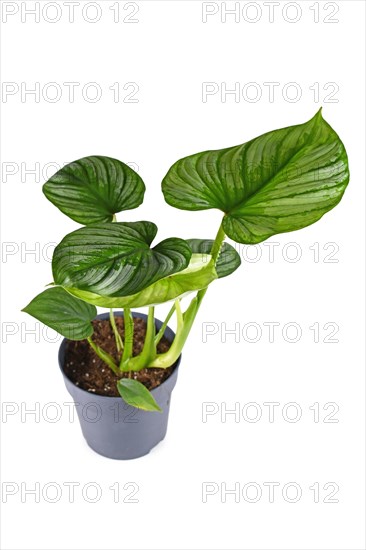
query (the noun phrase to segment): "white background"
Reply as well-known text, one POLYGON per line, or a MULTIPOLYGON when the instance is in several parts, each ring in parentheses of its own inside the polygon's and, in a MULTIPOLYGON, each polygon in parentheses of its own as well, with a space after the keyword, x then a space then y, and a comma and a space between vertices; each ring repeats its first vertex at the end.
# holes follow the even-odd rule
MULTIPOLYGON (((14 95, 3 95, 2 196, 2 322, 3 336, 2 397, 7 414, 2 416, 2 482, 19 488, 4 507, 2 534, 3 549, 364 549, 364 314, 364 76, 364 2, 358 1, 280 3, 271 22, 267 3, 239 2, 239 21, 232 15, 223 23, 221 3, 148 1, 138 2, 137 23, 123 21, 135 8, 120 2, 119 21, 113 22, 117 2, 101 1, 81 12, 87 2, 80 0, 72 24, 65 2, 52 2, 37 22, 24 8, 34 8, 35 2, 2 2, 3 82, 14 83, 14 95), (214 283, 207 294, 184 353, 177 386, 174 391, 167 438, 146 457, 126 462, 109 460, 92 452, 83 440, 77 420, 70 422, 67 403, 71 403, 57 365, 58 341, 20 310, 52 280, 50 260, 52 245, 78 226, 43 198, 40 185, 56 170, 49 163, 63 164, 90 154, 108 155, 135 164, 148 187, 141 209, 122 214, 125 220, 149 219, 159 224, 159 239, 170 236, 214 238, 220 219, 219 212, 182 212, 165 205, 159 185, 173 161, 190 153, 240 144, 268 130, 308 121, 322 104, 324 117, 340 135, 348 150, 352 180, 340 205, 314 225, 299 232, 273 237, 274 257, 270 262, 268 246, 239 248, 244 264, 231 278, 214 283), (236 503, 232 494, 223 503, 221 487, 233 488, 237 482, 241 489, 248 483, 257 483, 263 492, 257 503, 249 502, 254 493, 236 503), (28 489, 37 484, 57 483, 63 492, 59 501, 51 504, 52 490, 37 503, 32 495, 21 496, 21 484, 28 489), (111 487, 115 483, 138 483, 137 503, 122 502, 131 489, 121 489, 120 502, 115 504, 111 487), (241 97, 216 93, 201 101, 204 82, 217 83, 211 89, 233 88, 238 81, 241 97), (87 502, 81 492, 86 483, 98 484, 102 496, 97 503, 87 502), (302 332, 298 342, 287 342, 281 331, 286 323, 296 323, 302 332), (95 81, 103 92, 97 103, 81 95, 84 85, 95 81), (289 482, 302 489, 298 502, 290 502, 293 486, 286 499, 281 490, 289 482), (123 101, 132 88, 122 89, 129 82, 137 83, 136 103, 123 101), (210 482, 219 491, 202 502, 203 483, 210 482), (74 502, 70 504, 66 482, 79 482, 74 502), (33 95, 20 95, 38 82, 41 92, 38 102, 33 95), (52 103, 52 89, 45 85, 54 81, 63 95, 52 103), (231 408, 240 407, 240 417, 220 415, 225 407, 231 408), (267 322, 278 322, 273 343, 269 341, 267 322), (71 102, 65 82, 80 83, 71 102), (201 421, 205 402, 218 412, 201 421), (116 103, 110 85, 120 84, 120 101, 116 103), (270 503, 267 482, 279 482, 270 503), (270 423, 268 402, 276 402, 274 421, 270 423), (313 323, 320 323, 319 343, 314 342, 313 323), (337 324, 336 342, 323 342, 337 324), (320 484, 320 502, 314 502, 314 483, 320 484), (271 102, 267 82, 278 82, 271 102), (20 411, 40 406, 40 417, 20 411), (294 87, 285 87, 291 81, 302 94, 292 102, 294 87), (252 83, 262 96, 251 103, 252 83), (337 485, 336 502, 324 502, 337 485), (297 411, 287 403, 297 403, 298 422, 288 421, 297 411), (218 12, 201 21, 204 9, 218 12), (319 422, 314 418, 314 403, 319 403, 319 422), (59 422, 50 421, 56 410, 62 413, 59 422), (239 335, 224 335, 236 325, 239 335), (40 336, 27 333, 36 327, 40 336), (247 421, 261 412, 257 422, 247 421), (42 173, 25 173, 33 167, 42 173), (203 338, 207 329, 216 333, 203 338)), ((286 339, 295 338, 291 326, 286 339)))

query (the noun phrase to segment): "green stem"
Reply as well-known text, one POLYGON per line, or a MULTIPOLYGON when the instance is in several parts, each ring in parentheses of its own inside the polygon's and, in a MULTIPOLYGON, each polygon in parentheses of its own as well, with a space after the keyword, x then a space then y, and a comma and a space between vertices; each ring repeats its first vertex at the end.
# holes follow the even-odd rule
MULTIPOLYGON (((220 224, 219 230, 213 243, 212 248, 210 253, 215 264, 216 265, 218 258, 219 257, 222 245, 226 237, 226 235, 223 229, 222 224, 220 224)), ((198 291, 197 296, 199 304, 200 305, 207 291, 208 287, 205 288, 198 291)))
POLYGON ((155 346, 157 346, 164 334, 168 323, 173 314, 175 310, 175 303, 174 303, 171 308, 168 314, 159 331, 155 338, 155 346))
POLYGON ((119 371, 117 366, 114 361, 111 355, 110 355, 99 347, 99 346, 92 341, 91 337, 88 337, 87 339, 90 345, 94 351, 98 356, 101 359, 111 368, 114 373, 118 375, 119 371))
POLYGON ((119 366, 120 370, 125 370, 123 365, 126 365, 130 359, 132 355, 133 349, 133 344, 134 324, 133 319, 130 308, 124 308, 124 333, 125 333, 123 354, 119 366))
POLYGON ((210 253, 216 265, 216 263, 220 253, 223 242, 225 240, 226 236, 221 223, 218 232, 212 246, 211 252, 210 253))
POLYGON ((177 331, 183 324, 183 316, 180 304, 180 300, 179 299, 175 299, 175 306, 177 317, 177 331))
MULTIPOLYGON (((175 305, 177 312, 177 328, 176 335, 172 344, 168 351, 163 354, 158 354, 154 360, 147 366, 150 367, 167 368, 173 365, 180 355, 191 329, 202 301, 207 291, 207 287, 198 291, 196 296, 192 300, 189 306, 183 315, 180 308, 179 300, 176 300, 175 305)), ((212 258, 216 264, 218 258, 220 253, 223 242, 226 236, 221 224, 212 246, 211 253, 212 258)))
POLYGON ((177 324, 176 335, 172 344, 168 351, 162 354, 158 354, 155 359, 148 364, 147 367, 167 368, 173 365, 180 355, 188 336, 199 308, 200 304, 197 297, 195 295, 186 311, 182 314, 179 305, 177 309, 177 324))
POLYGON ((138 371, 148 366, 149 363, 154 360, 156 355, 155 338, 155 328, 154 307, 150 305, 148 312, 147 326, 145 340, 142 352, 137 356, 133 357, 122 366, 122 370, 127 371, 138 371))
POLYGON ((111 325, 114 333, 117 350, 117 352, 120 352, 123 348, 123 342, 121 336, 118 331, 116 324, 115 319, 112 308, 110 308, 109 316, 111 325))

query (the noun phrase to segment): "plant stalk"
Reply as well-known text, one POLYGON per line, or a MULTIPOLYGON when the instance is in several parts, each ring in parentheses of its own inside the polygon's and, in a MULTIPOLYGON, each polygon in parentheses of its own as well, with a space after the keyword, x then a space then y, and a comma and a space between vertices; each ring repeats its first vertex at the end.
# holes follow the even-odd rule
POLYGON ((175 311, 176 305, 175 307, 175 303, 174 303, 171 308, 168 314, 159 331, 155 338, 155 346, 157 346, 164 334, 169 321, 175 311))
POLYGON ((127 371, 138 371, 142 369, 147 367, 155 358, 156 354, 155 339, 155 328, 154 307, 150 305, 148 312, 147 326, 144 344, 142 352, 137 356, 133 357, 129 360, 122 366, 122 370, 127 371))
MULTIPOLYGON (((175 306, 177 313, 177 326, 176 335, 172 344, 168 351, 162 354, 158 354, 154 360, 147 366, 150 367, 167 368, 173 365, 180 355, 191 329, 202 301, 207 291, 207 287, 198 291, 196 296, 192 300, 186 311, 182 314, 179 300, 175 300, 175 306)), ((221 224, 212 246, 211 253, 212 258, 216 265, 216 263, 220 253, 223 242, 226 236, 221 224)))
POLYGON ((114 361, 113 357, 102 349, 96 344, 92 341, 91 337, 88 337, 87 339, 90 345, 94 351, 98 356, 101 359, 111 368, 114 373, 118 375, 119 371, 117 366, 114 361))
POLYGON ((116 344, 117 352, 120 352, 123 348, 123 342, 121 336, 118 331, 116 324, 114 315, 113 310, 114 309, 110 308, 109 316, 110 320, 110 324, 111 324, 115 339, 116 344))
POLYGON ((133 348, 134 323, 130 308, 124 308, 124 331, 125 329, 124 347, 123 352, 119 367, 121 371, 128 370, 125 367, 132 356, 133 348))
MULTIPOLYGON (((158 354, 155 359, 148 364, 146 367, 167 368, 173 365, 180 355, 183 347, 186 341, 195 318, 199 307, 197 296, 195 295, 186 311, 182 314, 179 304, 177 310, 177 325, 176 334, 172 344, 168 351, 162 354, 158 354)), ((175 301, 179 303, 179 300, 175 301)))
MULTIPOLYGON (((213 243, 212 248, 210 253, 215 264, 216 265, 218 258, 220 254, 221 248, 226 236, 221 223, 215 239, 213 243)), ((207 291, 208 287, 199 290, 197 294, 198 301, 200 305, 207 291)))

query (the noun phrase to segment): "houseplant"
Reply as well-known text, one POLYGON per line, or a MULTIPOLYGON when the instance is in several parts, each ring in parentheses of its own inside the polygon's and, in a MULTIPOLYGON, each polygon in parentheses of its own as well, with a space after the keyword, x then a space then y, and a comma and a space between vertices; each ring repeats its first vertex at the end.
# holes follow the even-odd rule
POLYGON ((159 405, 152 392, 138 380, 139 373, 155 369, 171 369, 171 377, 208 287, 215 280, 229 275, 240 266, 240 258, 234 247, 224 241, 227 236, 237 243, 257 244, 276 234, 300 229, 317 221, 341 200, 349 179, 347 154, 339 137, 323 118, 320 110, 309 122, 269 132, 241 145, 216 151, 205 151, 178 160, 169 170, 162 182, 162 189, 166 202, 176 208, 194 211, 214 208, 223 211, 224 215, 215 239, 185 239, 172 237, 150 248, 157 232, 157 226, 149 221, 118 222, 116 213, 138 207, 143 200, 145 186, 140 176, 129 167, 118 160, 95 156, 83 158, 64 167, 43 185, 45 196, 64 213, 83 226, 64 237, 55 249, 52 260, 53 284, 33 300, 24 310, 72 341, 87 341, 98 358, 114 373, 118 391, 125 404, 144 411, 143 417, 150 419, 166 409, 167 403, 159 405), (114 338, 114 353, 110 352, 94 341, 96 306, 109 308, 109 326, 114 338), (140 353, 133 352, 135 322, 130 309, 148 307, 144 339, 140 353), (159 352, 159 347, 172 315, 176 316, 176 334, 168 349, 159 352), (169 301, 173 303, 166 320, 157 327, 154 320, 156 306, 169 301), (118 329, 113 308, 123 308, 123 324, 118 329), (182 312, 181 299, 188 293, 194 293, 188 307, 182 312))

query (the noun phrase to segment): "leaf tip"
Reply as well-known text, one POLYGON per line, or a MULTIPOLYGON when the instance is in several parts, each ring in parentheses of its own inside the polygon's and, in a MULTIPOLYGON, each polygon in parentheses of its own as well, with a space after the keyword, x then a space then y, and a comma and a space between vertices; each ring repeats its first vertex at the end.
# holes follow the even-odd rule
POLYGON ((323 107, 321 106, 316 113, 313 118, 316 119, 323 119, 322 112, 323 107))

